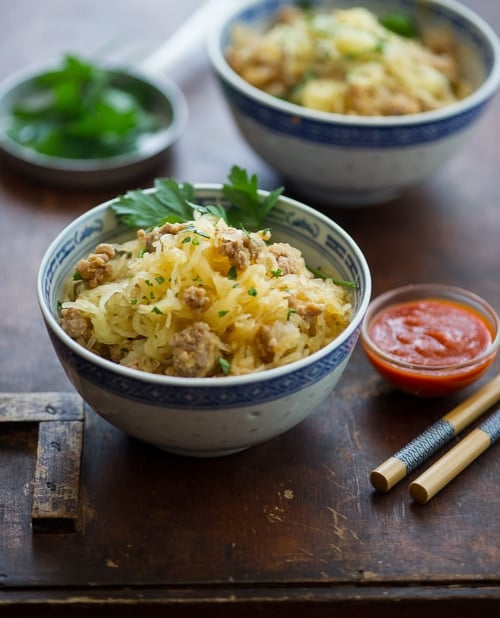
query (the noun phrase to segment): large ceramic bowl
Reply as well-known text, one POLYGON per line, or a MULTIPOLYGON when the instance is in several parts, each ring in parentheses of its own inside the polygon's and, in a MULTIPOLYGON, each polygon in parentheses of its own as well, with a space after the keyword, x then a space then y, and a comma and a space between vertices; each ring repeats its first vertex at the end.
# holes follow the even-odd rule
POLYGON ((311 7, 327 6, 338 8, 366 7, 378 15, 393 13, 403 13, 413 17, 422 31, 435 26, 450 28, 459 44, 460 61, 464 76, 473 88, 473 92, 462 100, 437 110, 402 116, 356 116, 318 111, 299 106, 268 94, 249 84, 230 67, 225 56, 233 26, 239 22, 255 28, 264 28, 279 8, 294 3, 289 0, 241 0, 229 10, 210 33, 208 47, 211 61, 238 129, 254 151, 285 178, 287 189, 312 200, 342 206, 357 206, 380 203, 392 199, 408 187, 426 180, 444 165, 462 146, 470 130, 499 86, 500 80, 500 48, 497 36, 485 21, 462 4, 453 0, 366 0, 361 3, 356 0, 310 0, 311 7))
MULTIPOLYGON (((132 436, 174 453, 196 456, 212 456, 230 454, 278 436, 303 420, 331 393, 346 367, 358 337, 371 292, 370 273, 363 254, 349 235, 329 218, 298 202, 282 196, 265 223, 273 230, 273 241, 286 241, 301 250, 307 263, 321 265, 325 271, 335 273, 341 278, 357 283, 352 297, 354 309, 351 324, 338 338, 311 356, 282 367, 238 377, 204 378, 184 378, 155 375, 121 366, 87 351, 68 336, 59 325, 57 308, 64 282, 71 275, 78 260, 92 252, 97 244, 131 237, 131 231, 118 222, 108 202, 91 209, 64 229, 49 247, 41 263, 38 279, 38 299, 45 322, 56 352, 69 378, 84 400, 103 418, 132 436)), ((196 185, 196 202, 213 202, 221 197, 219 185, 196 185)))

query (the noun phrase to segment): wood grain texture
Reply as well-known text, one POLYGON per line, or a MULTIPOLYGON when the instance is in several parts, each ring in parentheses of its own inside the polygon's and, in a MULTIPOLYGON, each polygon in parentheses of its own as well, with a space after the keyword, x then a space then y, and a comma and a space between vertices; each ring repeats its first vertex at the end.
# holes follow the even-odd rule
POLYGON ((80 464, 82 452, 83 430, 83 423, 80 419, 76 421, 45 421, 40 423, 37 450, 37 456, 33 487, 32 518, 33 525, 36 530, 73 530, 77 522, 79 511, 80 464))
POLYGON ((84 417, 84 404, 81 398, 73 393, 57 393, 53 392, 35 393, 5 393, 0 393, 0 422, 28 422, 81 421, 84 417))
POLYGON ((84 402, 75 393, 0 393, 0 424, 9 425, 25 424, 36 425, 38 430, 32 497, 31 518, 34 531, 74 531, 78 519, 80 474, 83 440, 84 402))

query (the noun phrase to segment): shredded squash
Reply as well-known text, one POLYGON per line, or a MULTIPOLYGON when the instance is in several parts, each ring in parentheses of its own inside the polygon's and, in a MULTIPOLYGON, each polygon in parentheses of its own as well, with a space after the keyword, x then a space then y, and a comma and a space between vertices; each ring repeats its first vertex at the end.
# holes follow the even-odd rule
POLYGON ((204 377, 246 374, 279 366, 301 359, 322 348, 340 334, 350 322, 352 309, 350 290, 330 280, 314 276, 307 268, 300 252, 285 243, 271 243, 269 230, 251 233, 228 226, 225 222, 210 215, 201 215, 195 221, 179 224, 167 224, 148 233, 140 230, 135 239, 119 244, 99 245, 93 254, 77 263, 73 280, 68 282, 61 304, 61 324, 68 334, 91 351, 120 364, 153 373, 189 377, 204 377))
POLYGON ((271 94, 305 107, 332 113, 366 116, 383 116, 412 114, 437 109, 454 102, 469 94, 471 89, 461 75, 457 41, 450 30, 435 28, 424 33, 420 38, 401 35, 385 27, 374 13, 363 7, 348 9, 304 9, 297 6, 286 6, 278 12, 274 21, 264 30, 253 29, 239 22, 232 30, 230 44, 226 52, 227 60, 233 69, 252 85, 271 94))

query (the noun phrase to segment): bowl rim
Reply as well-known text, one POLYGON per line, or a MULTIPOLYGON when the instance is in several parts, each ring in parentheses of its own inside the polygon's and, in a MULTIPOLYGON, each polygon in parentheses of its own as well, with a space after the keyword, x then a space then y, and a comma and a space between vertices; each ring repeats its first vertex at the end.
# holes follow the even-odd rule
MULTIPOLYGON (((341 347, 360 329, 370 301, 372 285, 371 273, 366 259, 359 246, 346 230, 326 215, 295 199, 282 195, 277 203, 284 202, 300 211, 316 218, 343 238, 349 245, 359 264, 364 290, 357 308, 350 323, 342 333, 327 345, 306 357, 282 366, 238 376, 225 376, 220 378, 208 377, 193 378, 158 375, 123 366, 100 356, 88 350, 69 337, 59 324, 52 311, 45 301, 43 276, 47 269, 47 265, 61 246, 63 240, 72 231, 78 229, 82 222, 108 210, 118 197, 113 198, 91 208, 65 226, 48 246, 41 260, 37 275, 36 290, 39 307, 48 329, 66 346, 76 355, 97 366, 127 378, 164 386, 224 388, 276 379, 290 373, 302 370, 329 355, 333 350, 341 347)), ((222 183, 192 183, 196 191, 206 191, 221 192, 222 183)), ((259 189, 259 194, 268 195, 270 191, 259 189)), ((145 190, 154 193, 154 186, 145 190)))
POLYGON ((222 37, 228 26, 241 12, 254 5, 266 4, 270 0, 240 0, 223 13, 220 20, 209 29, 207 39, 207 52, 213 68, 218 75, 249 98, 278 112, 287 113, 313 121, 335 125, 354 126, 362 128, 415 126, 442 121, 454 116, 462 114, 488 101, 500 86, 500 39, 486 21, 479 14, 454 0, 416 0, 417 4, 435 5, 443 7, 475 26, 482 34, 489 46, 493 57, 492 69, 480 86, 464 98, 435 110, 397 116, 356 116, 310 109, 284 100, 269 94, 252 85, 234 71, 226 61, 221 45, 222 37))
MULTIPOLYGON (((154 132, 152 144, 146 148, 136 149, 122 154, 105 157, 74 158, 57 156, 40 153, 12 139, 5 130, 5 122, 0 122, 0 151, 35 168, 59 172, 78 173, 106 173, 136 165, 153 158, 170 148, 181 136, 187 124, 188 118, 188 107, 184 94, 174 82, 165 77, 159 78, 144 73, 137 69, 105 65, 103 69, 112 74, 123 75, 137 82, 141 82, 148 86, 169 103, 171 111, 171 120, 169 124, 154 132)), ((43 72, 56 68, 61 64, 61 57, 32 64, 11 74, 0 83, 0 117, 4 115, 2 109, 5 99, 11 91, 28 84, 43 72)))
POLYGON ((456 286, 438 283, 415 283, 391 289, 374 298, 370 303, 364 318, 360 335, 361 342, 376 359, 382 361, 385 365, 424 375, 451 373, 455 373, 479 365, 489 359, 498 350, 500 343, 500 317, 494 308, 484 298, 469 290, 456 286), (404 302, 418 299, 422 300, 439 299, 449 299, 487 315, 493 330, 492 339, 487 348, 474 358, 456 363, 436 364, 429 365, 406 361, 383 350, 374 342, 370 335, 370 321, 386 309, 404 302))

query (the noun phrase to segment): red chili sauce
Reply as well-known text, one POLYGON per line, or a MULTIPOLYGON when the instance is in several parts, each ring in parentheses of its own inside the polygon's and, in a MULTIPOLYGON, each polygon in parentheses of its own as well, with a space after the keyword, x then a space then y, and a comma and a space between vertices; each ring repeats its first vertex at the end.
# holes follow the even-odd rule
POLYGON ((423 299, 393 305, 382 311, 373 318, 368 328, 368 333, 374 344, 394 360, 395 364, 374 355, 373 351, 365 347, 368 357, 378 371, 402 390, 420 395, 439 396, 468 385, 478 378, 493 361, 494 355, 476 364, 470 363, 488 348, 494 336, 490 325, 478 312, 457 302, 440 299, 423 299), (467 366, 460 368, 455 365, 469 361, 467 366))

